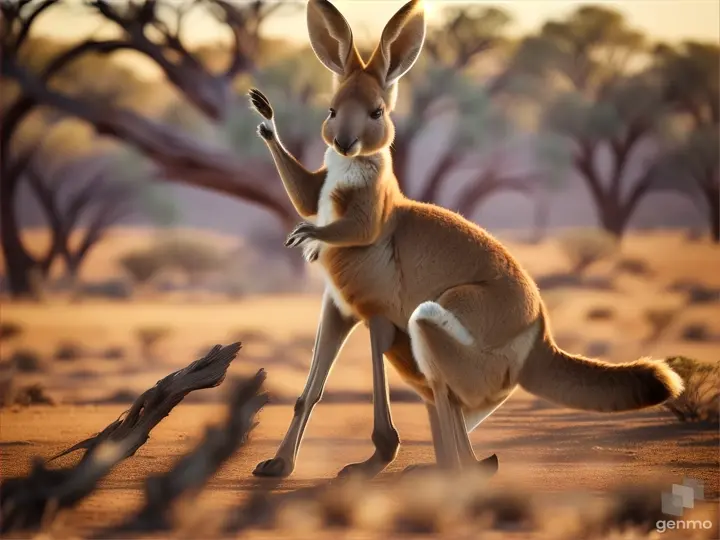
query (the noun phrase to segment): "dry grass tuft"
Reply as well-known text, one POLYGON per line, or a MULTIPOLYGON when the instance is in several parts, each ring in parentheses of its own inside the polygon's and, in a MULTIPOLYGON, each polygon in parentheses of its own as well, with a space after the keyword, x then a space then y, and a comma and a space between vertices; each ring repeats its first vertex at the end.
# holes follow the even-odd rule
POLYGON ((681 422, 696 422, 705 423, 712 426, 717 426, 720 421, 720 364, 703 363, 687 357, 677 356, 666 360, 667 364, 682 377, 686 387, 684 392, 679 397, 665 403, 665 407, 669 409, 681 422))
POLYGON ((597 321, 605 321, 613 319, 616 315, 616 311, 612 308, 607 306, 598 306, 592 308, 588 311, 586 316, 588 320, 597 321))
POLYGON ((10 339, 17 336, 22 333, 23 329, 21 325, 10 321, 5 321, 0 324, 0 340, 5 340, 10 339))
POLYGON ((713 339, 711 332, 706 324, 699 322, 693 322, 684 326, 681 332, 681 338, 688 341, 697 342, 707 342, 713 339))
POLYGON ((80 344, 72 342, 65 342, 60 344, 59 344, 54 354, 54 359, 61 361, 73 361, 78 360, 85 356, 85 352, 80 344))
POLYGON ((678 310, 674 308, 662 307, 657 307, 653 308, 649 308, 643 312, 645 319, 651 328, 651 333, 643 340, 647 343, 657 340, 667 329, 675 319, 678 313, 678 310))
MULTIPOLYGON (((275 531, 274 538, 305 538, 330 530, 337 537, 356 536, 375 538, 415 537, 431 535, 435 538, 536 538, 559 540, 596 539, 637 539, 656 538, 658 521, 665 519, 661 511, 659 495, 664 486, 619 488, 600 495, 580 491, 551 494, 530 493, 518 486, 499 489, 487 484, 487 478, 477 471, 454 474, 433 471, 399 476, 385 482, 370 482, 356 477, 286 493, 256 492, 248 503, 231 512, 225 528, 225 534, 246 533, 251 530, 275 531)), ((712 504, 698 505, 686 513, 685 519, 709 520, 712 504)), ((717 525, 695 532, 693 538, 712 539, 717 532, 717 525)), ((666 533, 669 538, 686 538, 666 533)))
POLYGON ((29 349, 18 349, 11 355, 10 360, 11 363, 18 372, 25 373, 39 373, 44 371, 45 367, 40 354, 29 349))

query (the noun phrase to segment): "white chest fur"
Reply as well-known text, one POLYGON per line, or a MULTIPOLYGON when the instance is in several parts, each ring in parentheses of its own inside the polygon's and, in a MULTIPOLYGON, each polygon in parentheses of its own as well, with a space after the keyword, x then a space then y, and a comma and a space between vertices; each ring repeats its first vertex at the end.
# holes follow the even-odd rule
MULTIPOLYGON (((335 212, 332 195, 337 188, 366 187, 378 179, 380 159, 373 156, 369 157, 349 158, 337 154, 332 148, 328 148, 325 154, 324 162, 327 169, 326 177, 320 193, 318 204, 318 212, 314 221, 316 225, 323 226, 335 221, 338 217, 335 212)), ((333 283, 330 276, 326 274, 325 279, 327 288, 332 297, 335 304, 345 315, 350 315, 352 310, 333 283)), ((311 249, 316 246, 307 246, 306 249, 311 249)), ((322 250, 322 243, 320 243, 319 249, 322 250)))
POLYGON ((325 154, 324 162, 327 169, 326 178, 321 191, 318 203, 318 211, 315 222, 318 225, 326 225, 337 219, 332 200, 332 194, 337 188, 350 187, 364 187, 377 180, 378 170, 378 164, 372 157, 348 158, 337 154, 332 148, 328 148, 325 154))

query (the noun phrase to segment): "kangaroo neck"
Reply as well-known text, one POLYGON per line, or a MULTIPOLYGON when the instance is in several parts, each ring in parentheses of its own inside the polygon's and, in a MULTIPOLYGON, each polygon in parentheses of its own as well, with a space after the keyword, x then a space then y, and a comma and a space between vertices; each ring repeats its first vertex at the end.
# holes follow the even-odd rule
POLYGON ((384 149, 372 154, 354 156, 350 157, 339 154, 334 149, 329 147, 325 153, 325 164, 329 169, 342 170, 349 170, 353 168, 372 169, 377 170, 377 176, 381 176, 384 171, 392 169, 392 158, 389 149, 384 149))

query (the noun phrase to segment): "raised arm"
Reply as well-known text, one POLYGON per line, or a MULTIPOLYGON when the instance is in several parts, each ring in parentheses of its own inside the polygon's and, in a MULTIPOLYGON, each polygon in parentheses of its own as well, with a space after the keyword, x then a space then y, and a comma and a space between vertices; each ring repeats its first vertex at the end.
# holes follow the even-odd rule
POLYGON ((268 99, 258 89, 251 89, 249 95, 252 106, 265 120, 258 127, 258 133, 265 142, 270 151, 278 173, 292 203, 296 210, 302 217, 306 218, 317 214, 320 192, 326 176, 326 171, 324 167, 314 172, 306 169, 282 144, 279 138, 273 117, 273 111, 268 99))

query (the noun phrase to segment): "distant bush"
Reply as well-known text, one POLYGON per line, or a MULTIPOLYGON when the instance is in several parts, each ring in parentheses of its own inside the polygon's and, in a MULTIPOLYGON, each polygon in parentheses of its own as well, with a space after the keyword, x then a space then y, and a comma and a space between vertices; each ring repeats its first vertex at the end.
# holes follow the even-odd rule
POLYGON ((14 393, 12 401, 13 405, 27 406, 34 405, 55 405, 55 401, 51 396, 47 394, 46 390, 40 383, 37 383, 17 389, 14 393))
POLYGON ((644 312, 644 317, 651 327, 651 332, 645 341, 649 342, 657 340, 673 321, 678 313, 677 309, 673 308, 659 307, 649 308, 644 312))
POLYGON ((132 289, 124 280, 112 279, 110 280, 87 283, 82 284, 78 292, 80 296, 89 297, 96 297, 123 300, 131 297, 132 289))
POLYGON ((558 241, 563 252, 568 259, 572 267, 572 271, 578 273, 582 273, 590 266, 596 262, 609 258, 617 253, 618 249, 618 241, 611 235, 603 231, 594 229, 578 229, 566 233, 559 237, 558 241))
POLYGON ((636 276, 647 276, 653 274, 647 262, 641 259, 632 257, 624 257, 617 261, 615 268, 619 271, 636 276))
POLYGON ((84 354, 82 347, 78 344, 69 342, 60 344, 56 350, 54 356, 56 360, 63 361, 71 361, 80 359, 84 354))
POLYGON ((685 391, 678 397, 663 404, 668 409, 682 422, 705 422, 718 424, 720 412, 720 364, 703 363, 687 357, 679 356, 670 358, 665 361, 685 382, 685 391))
POLYGON ((226 259, 226 255, 213 245, 198 239, 182 237, 166 239, 158 243, 153 249, 164 267, 174 268, 184 273, 190 283, 195 283, 207 273, 216 271, 222 267, 226 259))
POLYGON ((207 274, 222 268, 226 259, 226 255, 213 245, 203 240, 180 236, 176 236, 160 240, 150 247, 129 252, 119 259, 119 263, 130 276, 136 285, 145 285, 163 271, 173 269, 183 273, 187 278, 189 283, 194 284, 207 274))
POLYGON ((705 324, 696 322, 686 325, 681 332, 681 338, 688 341, 701 342, 711 341, 712 337, 708 328, 705 324))
POLYGON ((167 337, 170 333, 170 329, 166 327, 156 326, 154 327, 142 327, 137 330, 136 335, 140 343, 141 354, 144 360, 149 363, 153 363, 157 361, 157 353, 156 348, 160 341, 167 337))
POLYGON ((4 340, 12 338, 22 333, 22 326, 16 323, 9 321, 4 322, 0 323, 0 340, 4 340))
POLYGON ((587 314, 587 319, 590 320, 600 321, 603 320, 608 320, 612 319, 615 315, 615 310, 612 308, 604 306, 598 306, 590 309, 587 314))
POLYGON ((152 249, 145 249, 132 251, 124 255, 119 259, 119 263, 123 269, 127 272, 135 284, 139 285, 143 285, 149 282, 163 267, 163 262, 160 256, 152 249))
POLYGON ((117 346, 113 346, 115 347, 110 347, 105 350, 102 355, 103 358, 109 360, 120 360, 125 358, 126 354, 124 348, 117 346))
POLYGON ((585 347, 585 355, 591 358, 595 358, 607 356, 611 352, 612 347, 610 343, 606 341, 592 341, 585 347))
POLYGON ((32 373, 42 372, 44 368, 41 357, 38 353, 27 349, 19 349, 11 356, 10 360, 11 362, 19 372, 32 373))
POLYGON ((680 280, 671 284, 666 290, 673 292, 685 293, 689 305, 720 302, 720 288, 709 287, 701 283, 689 280, 680 280))

